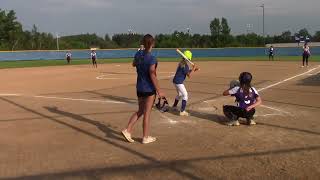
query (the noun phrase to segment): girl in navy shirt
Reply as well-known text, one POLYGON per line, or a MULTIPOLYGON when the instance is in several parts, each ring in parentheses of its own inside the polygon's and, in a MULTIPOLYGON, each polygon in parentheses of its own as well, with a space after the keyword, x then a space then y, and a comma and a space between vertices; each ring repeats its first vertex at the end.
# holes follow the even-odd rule
MULTIPOLYGON (((188 99, 188 93, 183 83, 185 82, 186 76, 191 77, 192 72, 194 72, 198 70, 198 68, 194 65, 190 71, 190 69, 188 65, 184 59, 182 59, 177 68, 175 76, 174 75, 173 83, 176 88, 178 94, 175 99, 174 106, 173 104, 173 109, 177 110, 177 106, 179 102, 180 99, 182 99, 182 103, 180 112, 180 116, 189 116, 189 113, 185 111, 188 99)), ((184 54, 190 61, 192 58, 192 53, 189 51, 185 51, 184 54)))
POLYGON ((93 67, 97 68, 97 63, 96 58, 97 60, 97 55, 95 51, 96 50, 92 50, 91 54, 90 54, 93 66, 93 67))
POLYGON ((134 142, 131 136, 132 131, 134 126, 140 117, 143 115, 143 138, 142 143, 145 144, 150 143, 156 141, 156 137, 149 136, 149 124, 151 111, 153 106, 156 94, 157 94, 161 97, 164 97, 164 95, 160 89, 156 75, 157 59, 151 53, 152 49, 155 44, 155 40, 149 33, 143 37, 143 44, 145 49, 136 53, 133 64, 136 68, 137 76, 137 81, 136 88, 139 105, 139 110, 132 115, 130 119, 126 129, 122 131, 123 136, 125 137, 128 142, 134 142))
POLYGON ((262 102, 262 101, 257 91, 254 87, 251 86, 252 75, 248 72, 242 72, 239 77, 240 85, 227 90, 223 92, 223 95, 226 96, 230 95, 236 97, 237 106, 235 106, 227 105, 223 106, 223 111, 225 115, 230 121, 227 125, 234 126, 239 126, 240 124, 238 120, 241 116, 241 118, 246 118, 248 125, 253 125, 257 124, 253 121, 253 116, 255 113, 255 107, 259 106, 262 102))
POLYGON ((272 45, 269 49, 269 60, 272 60, 270 59, 274 60, 274 48, 272 45))
POLYGON ((70 64, 72 56, 71 51, 68 51, 66 54, 66 59, 68 64, 70 64))

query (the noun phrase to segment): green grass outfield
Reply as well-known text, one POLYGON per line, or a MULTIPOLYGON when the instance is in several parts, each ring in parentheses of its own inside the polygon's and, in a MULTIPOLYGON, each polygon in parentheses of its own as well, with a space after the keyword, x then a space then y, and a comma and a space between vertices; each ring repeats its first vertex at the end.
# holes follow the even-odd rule
MULTIPOLYGON (((59 66, 66 65, 66 61, 62 60, 31 60, 27 61, 0 61, 0 69, 11 68, 37 67, 52 66, 59 66)), ((216 57, 198 58, 194 58, 194 62, 201 61, 268 61, 268 57, 262 56, 257 56, 255 57, 216 57)), ((118 59, 98 59, 98 63, 100 64, 111 63, 125 63, 132 62, 132 58, 122 58, 118 59)), ((274 58, 276 59, 274 60, 281 61, 297 61, 301 60, 301 56, 279 56, 274 58)), ((72 65, 77 65, 88 64, 92 63, 87 59, 83 59, 81 60, 74 60, 72 61, 72 65)), ((174 62, 179 60, 179 58, 158 58, 159 61, 166 62, 174 62)), ((310 61, 316 61, 320 62, 320 56, 311 56, 310 61)))

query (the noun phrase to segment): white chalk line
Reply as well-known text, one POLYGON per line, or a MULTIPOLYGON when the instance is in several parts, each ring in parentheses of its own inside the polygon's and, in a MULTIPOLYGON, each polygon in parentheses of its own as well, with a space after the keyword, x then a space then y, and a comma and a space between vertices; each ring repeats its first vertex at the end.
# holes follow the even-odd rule
POLYGON ((256 117, 262 117, 275 116, 281 116, 284 114, 276 113, 270 113, 270 114, 256 115, 253 116, 256 117))
POLYGON ((75 98, 61 97, 45 96, 34 95, 30 95, 16 94, 0 94, 0 97, 8 97, 12 96, 17 97, 24 97, 35 98, 48 99, 65 100, 74 101, 91 102, 113 104, 127 104, 124 102, 117 101, 103 100, 86 99, 79 98, 75 98))
POLYGON ((291 80, 301 76, 303 76, 310 73, 315 70, 319 68, 320 66, 318 66, 316 67, 311 69, 305 72, 291 77, 280 81, 276 83, 269 85, 263 88, 258 89, 258 91, 263 91, 278 85, 291 80))
POLYGON ((280 109, 269 106, 263 105, 259 105, 262 107, 276 111, 282 113, 287 114, 291 114, 291 113, 280 109))
POLYGON ((36 98, 51 99, 64 100, 77 101, 92 102, 106 103, 119 104, 127 104, 124 102, 116 101, 104 100, 100 100, 86 99, 70 98, 63 97, 59 97, 43 96, 31 96, 36 98))
MULTIPOLYGON (((33 98, 46 99, 63 100, 74 101, 89 102, 107 104, 124 104, 129 105, 129 103, 117 101, 101 100, 86 99, 78 98, 59 97, 47 96, 34 95, 29 96, 21 94, 10 94, 6 93, 4 94, 0 94, 0 97, 22 97, 33 98)), ((162 118, 170 124, 176 124, 182 121, 177 121, 170 118, 163 113, 159 112, 159 113, 161 117, 162 118)))
POLYGON ((319 74, 320 74, 320 71, 312 73, 310 73, 306 75, 313 76, 319 74))
POLYGON ((13 96, 23 96, 20 94, 0 94, 0 96, 8 96, 6 97, 13 96))
MULTIPOLYGON (((96 79, 101 80, 105 80, 110 79, 114 80, 115 79, 124 79, 126 78, 112 77, 108 77, 110 76, 114 76, 117 74, 105 74, 103 75, 97 76, 96 79)), ((132 79, 132 77, 128 78, 128 77, 125 79, 132 79)))
POLYGON ((176 124, 179 122, 177 121, 172 119, 165 115, 164 114, 164 113, 159 112, 160 116, 165 120, 167 121, 171 124, 176 124))

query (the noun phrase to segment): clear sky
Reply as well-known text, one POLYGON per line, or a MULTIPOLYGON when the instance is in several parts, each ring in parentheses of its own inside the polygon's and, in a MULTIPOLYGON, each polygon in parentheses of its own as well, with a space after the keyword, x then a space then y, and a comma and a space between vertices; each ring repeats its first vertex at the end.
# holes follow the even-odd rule
POLYGON ((252 0, 0 0, 0 8, 7 10, 15 10, 20 21, 25 29, 31 29, 32 25, 36 24, 40 31, 57 33, 64 35, 83 33, 96 33, 100 35, 119 33, 124 33, 131 29, 140 33, 171 33, 175 30, 184 31, 189 27, 192 29, 192 33, 209 33, 209 23, 215 17, 226 17, 232 29, 232 34, 238 34, 250 31, 258 33, 262 33, 262 8, 258 7, 263 3, 265 4, 266 30, 266 34, 278 34, 285 30, 289 30, 295 32, 302 28, 306 27, 310 32, 320 31, 320 0, 266 0, 262 1, 252 0), (247 24, 252 24, 249 29, 247 24))

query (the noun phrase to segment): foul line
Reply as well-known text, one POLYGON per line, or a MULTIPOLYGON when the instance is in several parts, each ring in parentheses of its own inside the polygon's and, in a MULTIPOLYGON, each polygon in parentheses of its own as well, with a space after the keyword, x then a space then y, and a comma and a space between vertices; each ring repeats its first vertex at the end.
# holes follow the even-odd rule
POLYGON ((307 74, 310 73, 315 70, 319 68, 320 66, 313 68, 305 72, 291 77, 278 82, 270 85, 263 88, 258 89, 258 91, 263 91, 267 89, 271 88, 278 85, 291 80, 296 78, 307 74))
POLYGON ((35 98, 50 99, 63 100, 76 101, 91 102, 102 103, 119 104, 126 104, 128 103, 118 101, 102 100, 85 99, 75 98, 60 97, 44 96, 30 96, 19 94, 0 94, 0 98, 1 96, 5 96, 24 97, 35 98))
POLYGON ((283 110, 272 107, 264 105, 259 105, 262 107, 273 110, 279 112, 287 114, 292 114, 288 112, 283 110))
POLYGON ((69 98, 58 97, 44 96, 32 96, 36 98, 52 99, 64 100, 77 101, 93 102, 107 103, 120 104, 126 104, 126 103, 118 101, 101 100, 95 100, 85 99, 69 98))

